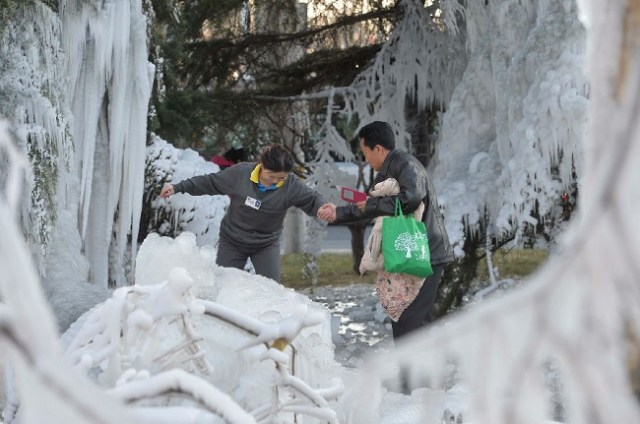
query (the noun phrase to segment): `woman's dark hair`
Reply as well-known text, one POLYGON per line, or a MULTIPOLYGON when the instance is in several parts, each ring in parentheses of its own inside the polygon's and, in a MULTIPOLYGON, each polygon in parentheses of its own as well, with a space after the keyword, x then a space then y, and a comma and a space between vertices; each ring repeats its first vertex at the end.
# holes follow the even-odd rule
POLYGON ((294 161, 292 156, 289 151, 285 149, 282 145, 274 144, 263 150, 260 157, 260 161, 264 169, 275 172, 291 172, 294 166, 294 161))
POLYGON ((363 140, 364 145, 371 149, 373 149, 376 145, 380 145, 388 150, 393 150, 395 147, 395 136, 391 127, 388 123, 381 121, 375 121, 362 127, 358 133, 358 137, 363 140))

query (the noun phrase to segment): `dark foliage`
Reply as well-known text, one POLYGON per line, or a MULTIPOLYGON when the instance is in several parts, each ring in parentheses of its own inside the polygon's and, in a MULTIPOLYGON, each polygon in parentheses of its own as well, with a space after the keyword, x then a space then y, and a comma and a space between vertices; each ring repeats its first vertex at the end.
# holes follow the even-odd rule
POLYGON ((400 15, 399 8, 376 6, 366 14, 320 16, 307 20, 295 1, 268 1, 260 3, 259 9, 248 10, 247 2, 232 0, 200 0, 188 2, 169 0, 152 0, 153 16, 151 60, 157 64, 161 78, 152 98, 154 115, 149 128, 177 146, 194 148, 207 157, 228 149, 232 140, 253 150, 258 150, 254 146, 269 140, 269 134, 261 134, 255 129, 257 120, 273 122, 277 126, 282 107, 287 107, 291 97, 324 89, 328 87, 348 85, 370 62, 377 53, 388 32, 400 15), (353 33, 373 34, 368 37, 352 38, 353 33))

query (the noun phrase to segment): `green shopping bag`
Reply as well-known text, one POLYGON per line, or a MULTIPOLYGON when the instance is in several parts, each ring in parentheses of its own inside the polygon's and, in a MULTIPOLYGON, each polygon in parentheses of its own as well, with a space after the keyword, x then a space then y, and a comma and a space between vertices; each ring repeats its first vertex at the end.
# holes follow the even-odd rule
POLYGON ((411 216, 404 216, 398 199, 396 197, 395 210, 395 217, 383 217, 382 232, 382 252, 384 259, 384 270, 393 273, 404 273, 424 278, 430 276, 433 272, 430 261, 430 254, 425 225, 422 221, 417 221, 411 216))

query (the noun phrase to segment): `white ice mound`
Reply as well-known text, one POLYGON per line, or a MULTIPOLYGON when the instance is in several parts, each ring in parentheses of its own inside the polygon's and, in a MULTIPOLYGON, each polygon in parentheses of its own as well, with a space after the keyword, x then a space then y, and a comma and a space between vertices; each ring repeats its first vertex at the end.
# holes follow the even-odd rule
POLYGON ((138 414, 146 415, 148 409, 173 407, 192 408, 227 419, 237 418, 260 421, 267 417, 274 419, 304 419, 303 423, 336 422, 336 402, 342 391, 339 365, 334 361, 329 311, 306 297, 269 279, 239 270, 215 266, 215 252, 210 248, 197 246, 194 235, 185 233, 175 239, 151 234, 142 245, 137 258, 136 285, 116 289, 112 297, 83 315, 62 337, 67 347, 66 355, 73 364, 114 395, 139 408, 138 414))

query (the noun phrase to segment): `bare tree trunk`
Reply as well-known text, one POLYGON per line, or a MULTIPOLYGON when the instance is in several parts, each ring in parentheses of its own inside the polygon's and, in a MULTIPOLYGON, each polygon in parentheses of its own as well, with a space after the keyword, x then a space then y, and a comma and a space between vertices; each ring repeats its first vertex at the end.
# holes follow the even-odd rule
POLYGON ((305 216, 303 212, 296 208, 291 208, 287 213, 284 220, 283 241, 284 254, 298 253, 302 252, 305 239, 304 235, 305 225, 305 216))

